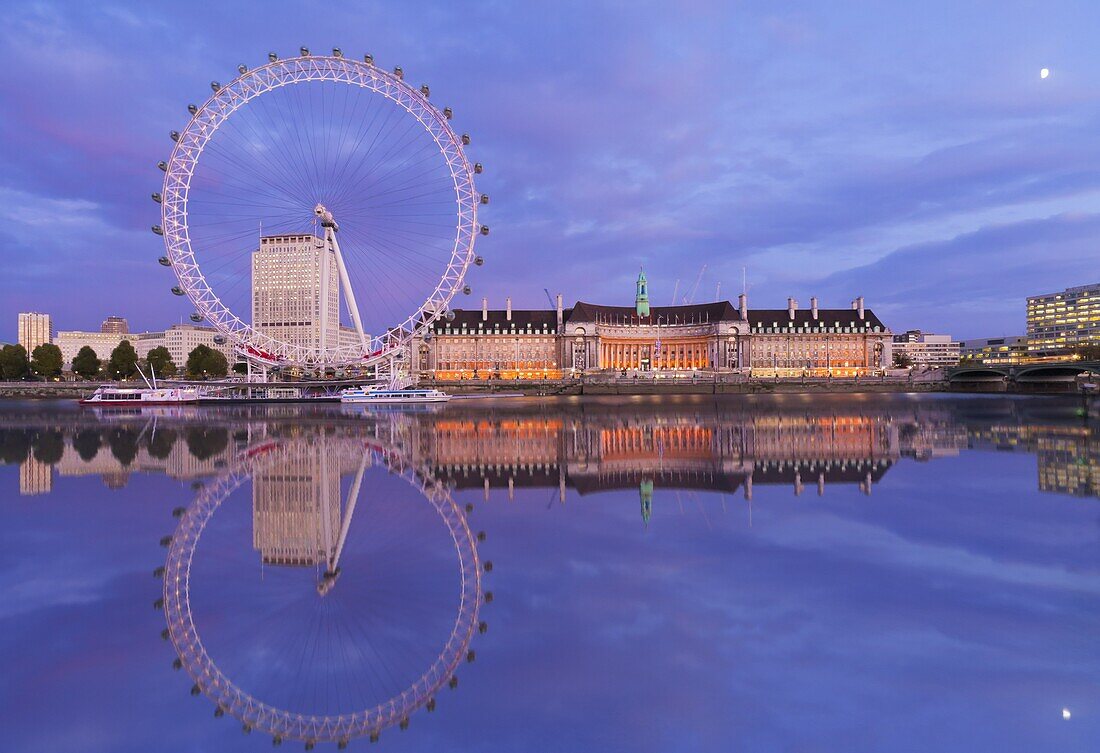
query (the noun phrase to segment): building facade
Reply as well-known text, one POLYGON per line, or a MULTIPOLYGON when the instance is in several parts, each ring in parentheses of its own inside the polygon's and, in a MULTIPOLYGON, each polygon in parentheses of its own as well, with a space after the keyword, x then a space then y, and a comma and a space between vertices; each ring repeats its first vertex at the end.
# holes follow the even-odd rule
POLYGON ((335 253, 322 238, 308 235, 282 235, 261 237, 259 248, 252 254, 252 326, 258 332, 290 345, 314 350, 337 347, 341 340, 339 317, 339 278, 335 253))
POLYGON ((417 345, 417 369, 422 377, 443 380, 471 378, 559 378, 597 372, 643 374, 650 373, 738 372, 758 377, 855 376, 879 372, 891 364, 892 333, 858 298, 849 309, 820 309, 813 298, 809 309, 800 309, 796 300, 790 298, 786 309, 749 310, 747 296, 741 295, 736 309, 729 301, 666 307, 649 306, 647 278, 641 273, 636 283, 634 306, 612 306, 580 302, 565 310, 559 294, 555 310, 513 310, 509 299, 504 310, 490 310, 485 299, 480 311, 455 310, 453 319, 440 319, 417 345))
POLYGON ((128 340, 133 346, 139 358, 147 358, 150 351, 158 347, 166 347, 178 369, 182 371, 190 352, 199 345, 205 345, 221 352, 232 365, 234 358, 231 347, 224 343, 217 343, 218 333, 214 328, 188 324, 177 324, 163 331, 122 334, 115 332, 62 331, 57 334, 56 342, 62 353, 64 368, 71 369, 72 361, 82 347, 89 346, 101 360, 106 361, 117 346, 124 340, 128 340))
POLYGON ((1068 288, 1059 292, 1027 297, 1027 321, 1028 355, 1033 358, 1068 356, 1081 347, 1100 346, 1100 283, 1068 288))
POLYGON ((54 342, 51 316, 49 314, 34 312, 18 313, 18 344, 24 347, 29 356, 38 345, 54 342))
POLYGON ((925 333, 920 330, 909 330, 905 334, 893 336, 893 351, 895 356, 900 353, 908 357, 909 362, 913 367, 936 368, 956 366, 959 362, 961 353, 961 343, 952 339, 950 335, 942 335, 925 333))
POLYGON ((100 331, 104 333, 125 334, 129 334, 129 329, 128 322, 125 318, 116 316, 108 316, 101 325, 100 331))
POLYGON ((124 338, 122 334, 84 331, 61 331, 57 333, 56 343, 61 351, 65 369, 70 369, 74 358, 82 348, 86 346, 90 347, 102 361, 106 361, 110 356, 111 352, 119 345, 124 338))
POLYGON ((964 361, 975 362, 987 365, 1013 365, 1023 363, 1028 360, 1028 345, 1029 341, 1027 336, 1006 336, 995 338, 968 339, 960 342, 960 358, 964 361))

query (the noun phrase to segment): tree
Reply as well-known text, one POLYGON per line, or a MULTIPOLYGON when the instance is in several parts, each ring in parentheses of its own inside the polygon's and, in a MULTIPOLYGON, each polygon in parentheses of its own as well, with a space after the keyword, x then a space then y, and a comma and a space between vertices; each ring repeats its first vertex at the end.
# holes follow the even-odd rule
POLYGON ((59 347, 51 343, 42 343, 32 351, 30 366, 34 373, 46 379, 54 378, 60 376, 63 364, 63 357, 59 347))
POLYGON ((74 358, 72 364, 72 371, 79 376, 86 379, 91 378, 99 374, 102 364, 95 351, 89 346, 83 346, 74 358))
POLYGON ((65 447, 64 438, 62 432, 58 430, 45 430, 37 434, 34 439, 33 450, 33 455, 36 460, 47 465, 56 465, 63 458, 65 447))
POLYGON ((87 429, 78 432, 73 435, 72 442, 74 448, 82 460, 87 463, 94 459, 98 453, 102 443, 100 432, 98 429, 87 429))
POLYGON ((114 379, 126 379, 135 375, 137 371, 138 355, 129 340, 123 340, 112 352, 107 367, 108 372, 114 379))
POLYGON ((0 375, 3 379, 11 381, 25 379, 29 372, 29 366, 26 349, 21 345, 6 345, 0 348, 0 375))
POLYGON ((895 368, 908 368, 912 366, 912 359, 905 351, 895 351, 893 355, 893 361, 895 368))
POLYGON ((209 459, 225 451, 229 443, 228 431, 223 428, 219 429, 202 427, 196 427, 187 429, 185 437, 188 450, 193 457, 200 461, 209 459))
POLYGON ((170 351, 165 346, 159 346, 149 351, 146 360, 147 363, 157 377, 173 377, 177 372, 177 367, 172 358, 170 351))
POLYGON ((186 364, 187 375, 192 378, 223 377, 228 373, 228 362, 223 354, 205 345, 199 345, 190 352, 186 364))

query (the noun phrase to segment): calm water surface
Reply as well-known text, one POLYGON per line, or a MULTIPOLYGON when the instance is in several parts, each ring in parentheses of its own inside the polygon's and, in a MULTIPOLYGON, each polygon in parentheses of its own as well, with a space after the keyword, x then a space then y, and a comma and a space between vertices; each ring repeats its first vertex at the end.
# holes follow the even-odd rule
POLYGON ((94 411, 59 402, 0 404, 0 714, 2 749, 44 751, 258 751, 282 748, 479 751, 1096 751, 1100 735, 1100 440, 1077 400, 1056 398, 857 396, 670 399, 455 401, 437 411, 380 413, 331 405, 94 411))

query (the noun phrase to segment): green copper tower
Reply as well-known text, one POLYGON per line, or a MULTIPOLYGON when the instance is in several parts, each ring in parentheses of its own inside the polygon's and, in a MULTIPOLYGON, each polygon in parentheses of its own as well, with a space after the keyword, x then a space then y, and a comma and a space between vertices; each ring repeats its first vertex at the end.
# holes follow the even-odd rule
POLYGON ((643 270, 640 271, 636 284, 636 314, 640 317, 648 317, 650 314, 650 309, 648 295, 648 284, 643 270))

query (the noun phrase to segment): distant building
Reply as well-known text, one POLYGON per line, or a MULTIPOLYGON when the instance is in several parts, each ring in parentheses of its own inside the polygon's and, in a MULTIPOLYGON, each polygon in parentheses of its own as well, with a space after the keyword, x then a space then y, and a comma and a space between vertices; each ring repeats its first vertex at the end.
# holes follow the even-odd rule
POLYGON ((182 371, 190 352, 199 345, 205 345, 223 353, 232 365, 234 358, 230 345, 214 342, 218 332, 213 328, 187 324, 176 324, 163 331, 135 333, 64 331, 58 333, 56 342, 61 351, 65 368, 71 368, 72 360, 83 346, 88 345, 100 359, 106 361, 117 346, 124 340, 128 340, 134 348, 139 358, 147 358, 150 351, 157 347, 166 347, 178 369, 182 371))
POLYGON ((90 346, 100 360, 106 361, 111 353, 121 342, 124 338, 122 334, 112 333, 77 331, 61 331, 57 333, 55 344, 61 349, 64 368, 70 369, 73 359, 84 346, 90 346))
POLYGON ((892 332, 857 298, 849 309, 820 309, 814 297, 809 309, 801 309, 792 297, 786 309, 750 310, 744 295, 736 308, 728 301, 665 307, 650 306, 647 282, 643 273, 636 282, 635 306, 611 306, 581 302, 565 310, 559 295, 555 310, 513 310, 507 298, 505 310, 490 310, 485 299, 481 311, 455 310, 453 320, 442 318, 433 325, 431 336, 417 343, 417 368, 423 376, 439 379, 486 378, 552 378, 595 372, 667 372, 738 371, 764 377, 854 376, 872 373, 890 366, 892 332))
POLYGON ((912 366, 934 368, 956 366, 960 360, 961 344, 953 340, 950 335, 942 335, 925 333, 920 330, 911 330, 893 337, 893 354, 902 353, 908 356, 912 366))
POLYGON ((129 333, 128 321, 124 318, 115 316, 108 316, 101 325, 100 332, 104 333, 125 334, 129 333))
POLYGON ((336 348, 341 341, 341 330, 339 322, 339 277, 335 252, 322 238, 308 235, 261 236, 259 249, 252 253, 252 326, 257 332, 287 344, 315 351, 324 348, 336 348))
POLYGON ((976 362, 988 365, 1014 365, 1028 361, 1028 336, 1007 336, 1006 337, 971 339, 961 341, 960 357, 964 360, 976 362))
POLYGON ((28 355, 32 353, 34 349, 40 345, 53 342, 53 334, 51 318, 49 314, 33 312, 18 313, 18 343, 26 349, 28 355))
POLYGON ((1075 349, 1085 346, 1100 346, 1100 283, 1068 288, 1060 292, 1027 297, 1027 321, 1028 355, 1034 358, 1070 355, 1075 349))

